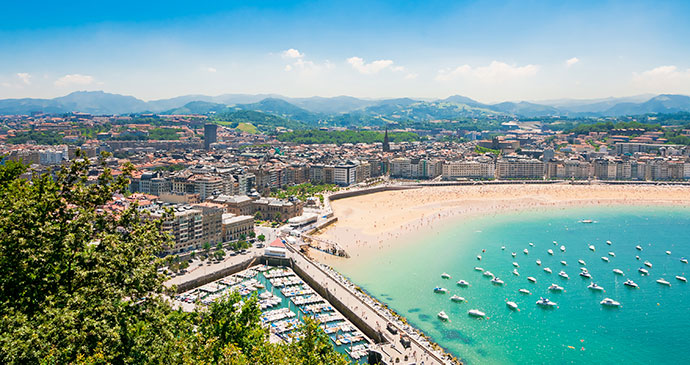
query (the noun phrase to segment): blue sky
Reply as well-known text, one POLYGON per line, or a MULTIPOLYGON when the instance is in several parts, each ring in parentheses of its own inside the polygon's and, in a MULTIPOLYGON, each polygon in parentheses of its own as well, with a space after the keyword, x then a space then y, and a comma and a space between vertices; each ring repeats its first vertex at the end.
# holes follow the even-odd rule
POLYGON ((657 93, 690 93, 690 25, 687 20, 690 9, 688 1, 433 1, 406 2, 348 1, 344 2, 198 1, 124 1, 72 1, 67 4, 51 1, 15 1, 3 5, 5 16, 0 24, 0 98, 60 96, 76 90, 100 90, 131 95, 148 100, 188 94, 277 93, 292 96, 324 96, 349 95, 374 98, 407 96, 433 98, 459 94, 485 101, 591 98, 657 93))

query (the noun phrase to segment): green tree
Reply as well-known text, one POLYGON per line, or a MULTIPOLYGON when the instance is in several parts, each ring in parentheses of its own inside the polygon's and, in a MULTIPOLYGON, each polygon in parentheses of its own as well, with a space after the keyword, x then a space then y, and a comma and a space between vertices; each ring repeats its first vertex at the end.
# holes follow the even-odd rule
POLYGON ((258 235, 257 239, 261 242, 264 242, 265 240, 265 235, 263 234, 259 234, 261 235, 258 235))
POLYGON ((261 220, 263 217, 260 211, 257 211, 254 216, 254 219, 257 220, 261 220))
POLYGON ((255 238, 256 236, 256 234, 253 230, 249 232, 248 235, 251 238, 255 238))

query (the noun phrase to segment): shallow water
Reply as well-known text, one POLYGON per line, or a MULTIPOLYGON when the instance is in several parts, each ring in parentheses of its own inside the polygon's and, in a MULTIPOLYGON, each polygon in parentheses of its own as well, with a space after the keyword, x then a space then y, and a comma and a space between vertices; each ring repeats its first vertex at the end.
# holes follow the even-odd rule
POLYGON ((609 207, 605 208, 574 208, 504 214, 467 220, 409 237, 417 244, 402 244, 378 257, 360 258, 336 264, 336 268, 381 301, 386 303, 452 353, 467 363, 625 363, 686 363, 690 339, 690 286, 675 279, 676 275, 690 276, 690 265, 681 263, 680 257, 690 257, 690 209, 662 207, 609 207), (583 259, 595 282, 606 289, 604 293, 586 289, 591 280, 580 277, 578 259, 583 259), (489 278, 474 270, 475 265, 489 270, 506 282, 503 286, 492 285, 489 278), (558 308, 546 311, 534 304, 542 295, 558 303, 558 308), (598 303, 607 296, 622 303, 620 308, 605 308, 598 303), (468 309, 479 309, 487 313, 487 319, 474 319, 467 316, 468 309), (641 276, 637 271, 646 259, 653 264, 649 276, 641 276), (566 288, 564 293, 552 293, 547 289, 552 282, 566 288), (453 303, 449 298, 454 294, 466 297, 467 303, 453 303), (629 277, 641 287, 633 290, 622 284, 629 277), (507 299, 519 304, 520 311, 511 311, 505 305, 507 299), (451 317, 449 322, 441 322, 436 315, 441 309, 451 317), (433 294, 435 285, 450 289, 447 294, 433 294), (463 289, 455 284, 460 278, 469 281, 471 286, 463 289), (671 287, 660 286, 655 281, 662 277, 672 283, 671 287), (512 262, 518 262, 520 276, 514 276, 512 262), (571 277, 567 280, 556 275, 562 269, 571 277), (529 289, 533 295, 518 294, 520 288, 529 289), (613 268, 624 270, 625 276, 614 275, 613 268), (450 280, 440 279, 443 271, 453 276, 450 280), (528 275, 537 278, 536 285, 527 281, 528 275), (579 223, 583 219, 593 219, 595 224, 579 223), (543 267, 551 267, 553 274, 544 273, 543 267), (595 253, 588 249, 590 243, 596 247, 595 253), (639 244, 644 248, 640 253, 634 247, 639 244), (602 255, 610 258, 608 263, 601 260, 602 255), (536 259, 542 260, 542 267, 535 264, 536 259), (561 245, 566 246, 566 253, 559 250, 561 245), (554 251, 553 257, 547 253, 548 248, 554 251), (617 256, 608 256, 610 250, 617 256))

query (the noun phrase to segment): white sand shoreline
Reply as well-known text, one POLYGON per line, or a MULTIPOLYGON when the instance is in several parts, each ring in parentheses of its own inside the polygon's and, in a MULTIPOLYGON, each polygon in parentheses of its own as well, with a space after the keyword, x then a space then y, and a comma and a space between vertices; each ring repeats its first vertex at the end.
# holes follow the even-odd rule
MULTIPOLYGON (((576 207, 617 206, 673 206, 690 207, 690 186, 603 185, 514 185, 426 187, 418 189, 389 191, 341 199, 330 203, 339 221, 322 232, 324 238, 336 241, 354 258, 361 255, 382 254, 404 242, 414 241, 405 238, 421 233, 440 229, 450 222, 483 216, 523 211, 538 211, 548 209, 563 209, 576 207)), ((328 264, 346 264, 343 260, 326 254, 314 253, 318 260, 328 264)), ((424 240, 414 240, 422 245, 424 240)))

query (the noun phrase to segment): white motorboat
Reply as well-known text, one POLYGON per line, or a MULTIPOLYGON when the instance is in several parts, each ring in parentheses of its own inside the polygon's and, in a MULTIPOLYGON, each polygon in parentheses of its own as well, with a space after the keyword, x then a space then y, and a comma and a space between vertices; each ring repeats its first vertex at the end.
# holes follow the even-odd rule
POLYGON ((492 277, 493 279, 494 275, 494 274, 487 270, 488 271, 483 272, 483 276, 488 277, 492 277))
POLYGON ((481 260, 482 258, 482 256, 481 255, 477 255, 476 259, 477 257, 477 260, 481 260))
POLYGON ((601 257, 601 260, 607 262, 609 262, 609 258, 607 257, 601 257))
POLYGON ((441 276, 441 278, 446 279, 450 279, 451 277, 450 275, 446 273, 442 273, 441 276))
POLYGON ((555 240, 551 242, 555 245, 557 245, 557 241, 556 242, 555 240))
POLYGON ((563 246, 560 246, 560 250, 563 252, 567 251, 566 250, 565 246, 561 245, 563 246))
POLYGON ((442 311, 438 313, 438 317, 442 320, 446 321, 450 319, 449 318, 447 314, 443 311, 442 311))
POLYGON ((447 293, 449 291, 445 288, 439 287, 435 287, 434 289, 434 293, 438 293, 443 294, 447 293))
POLYGON ((642 247, 639 245, 638 244, 635 248, 639 251, 642 251, 642 247))
POLYGON ((624 272, 622 270, 615 268, 617 269, 613 269, 613 272, 618 275, 624 275, 624 272))
POLYGON ((610 298, 604 298, 600 303, 601 305, 613 307, 619 307, 620 305, 620 303, 610 298))
POLYGON ((680 281, 685 282, 687 282, 687 278, 683 276, 676 276, 675 278, 680 281))
POLYGON ((671 251, 667 251, 665 252, 667 255, 671 255, 671 251))
POLYGON ((560 271, 558 275, 565 279, 569 279, 569 278, 568 274, 563 271, 560 271))
POLYGON ((639 288, 638 284, 637 284, 633 281, 629 279, 623 284, 626 286, 634 288, 639 288))
POLYGON ((491 281, 493 284, 498 285, 504 285, 504 281, 503 281, 499 278, 498 277, 494 277, 491 281))
POLYGON ((589 284, 587 287, 588 289, 598 291, 604 291, 604 288, 593 282, 589 284))
POLYGON ((540 266, 542 264, 541 260, 536 260, 536 264, 540 266))
POLYGON ((541 297, 536 303, 538 305, 544 307, 553 307, 557 306, 557 303, 549 300, 549 299, 541 297))
POLYGON ((564 288, 555 284, 551 284, 548 290, 555 291, 563 291, 564 289, 564 288))
POLYGON ((648 261, 646 261, 645 260, 644 265, 650 268, 652 268, 652 264, 648 261))
POLYGON ((607 240, 606 243, 607 245, 611 245, 613 243, 609 240, 607 240))
POLYGON ((531 242, 528 244, 533 247, 535 245, 531 242))
POLYGON ((525 289, 519 289, 519 291, 521 294, 530 295, 531 295, 531 292, 529 290, 525 289))
POLYGON ((648 270, 647 270, 644 268, 639 268, 638 271, 639 272, 643 275, 647 275, 649 274, 648 270))
POLYGON ((464 302, 466 301, 465 298, 455 295, 453 295, 450 299, 451 301, 456 302, 464 302))
POLYGON ((552 270, 550 268, 546 267, 543 269, 543 270, 548 273, 550 273, 548 274, 552 273, 552 270))
POLYGON ((638 260, 639 262, 640 258, 640 257, 636 255, 635 257, 637 261, 638 260))
POLYGON ((516 253, 514 252, 511 253, 512 257, 516 257, 516 253))
POLYGON ((680 259, 681 262, 687 264, 688 264, 688 259, 684 257, 680 259))
POLYGON ((456 284, 459 286, 465 287, 469 286, 469 283, 467 281, 463 280, 459 280, 456 284))
POLYGON ((505 250, 505 246, 501 246, 501 250, 505 250))
POLYGON ((590 275, 588 271, 582 271, 579 275, 586 278, 590 278, 592 277, 591 274, 590 275))
POLYGON ((595 246, 593 245, 589 245, 588 247, 591 251, 595 251, 595 246))
POLYGON ((608 255, 612 257, 615 257, 615 253, 613 252, 608 252, 608 255))
POLYGON ((662 285, 669 286, 671 286, 671 283, 662 278, 657 280, 656 281, 656 282, 662 285))
POLYGON ((474 267, 474 270, 477 271, 484 271, 484 269, 480 267, 474 267))
POLYGON ((561 265, 566 266, 567 266, 567 262, 563 260, 564 261, 560 261, 561 265))
POLYGON ((586 266, 586 264, 584 260, 580 259, 579 258, 578 263, 581 265, 586 266))
POLYGON ((536 278, 532 277, 528 277, 527 280, 533 283, 536 283, 537 282, 536 278))
POLYGON ((548 249, 547 252, 549 255, 554 255, 554 253, 552 249, 548 249))
POLYGON ((585 219, 580 221, 581 223, 590 224, 594 222, 593 220, 589 219, 585 219))
POLYGON ((506 304, 511 310, 518 310, 518 304, 512 301, 507 301, 506 304))
POLYGON ((526 256, 529 252, 527 249, 524 249, 523 252, 526 256))
POLYGON ((519 264, 517 262, 513 262, 512 265, 515 267, 519 268, 519 264))
POLYGON ((520 275, 518 271, 516 270, 518 269, 514 269, 512 272, 513 275, 518 276, 520 275))
POLYGON ((474 317, 482 318, 486 316, 486 313, 481 311, 477 309, 471 309, 468 311, 468 315, 474 317))

